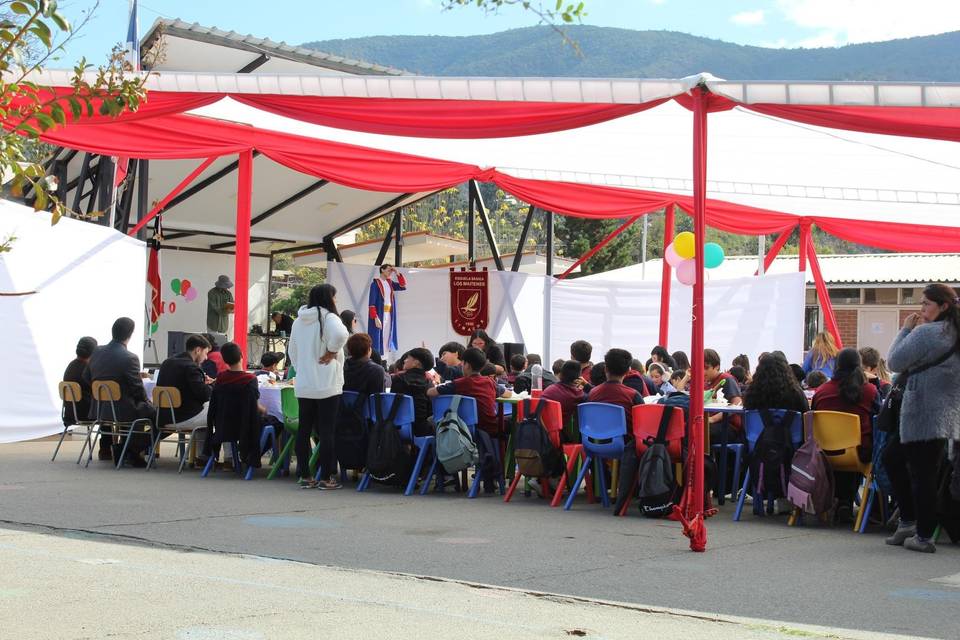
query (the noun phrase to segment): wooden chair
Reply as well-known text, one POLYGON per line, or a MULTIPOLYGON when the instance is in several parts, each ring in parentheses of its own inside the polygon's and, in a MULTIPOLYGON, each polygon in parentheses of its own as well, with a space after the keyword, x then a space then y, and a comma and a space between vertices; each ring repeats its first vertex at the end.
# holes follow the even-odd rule
POLYGON ((158 386, 152 390, 152 401, 156 409, 156 418, 155 423, 157 427, 154 431, 148 460, 147 471, 153 466, 161 443, 163 443, 162 437, 166 435, 176 435, 178 440, 168 443, 177 445, 179 457, 178 473, 181 473, 189 453, 193 450, 195 433, 199 430, 205 430, 206 426, 177 426, 175 418, 175 409, 181 408, 182 400, 178 387, 158 386))
MULTIPOLYGON (((92 391, 95 409, 95 414, 98 418, 85 443, 85 448, 89 448, 89 454, 86 465, 88 466, 92 458, 94 445, 98 437, 103 437, 104 432, 122 439, 123 445, 119 458, 116 462, 116 469, 120 468, 124 461, 131 437, 137 434, 143 434, 148 437, 152 428, 148 418, 138 418, 131 421, 121 421, 117 419, 116 404, 122 398, 119 384, 112 380, 97 380, 92 382, 92 391), (110 419, 100 419, 104 403, 110 407, 110 419), (110 429, 105 432, 105 427, 110 429)), ((80 452, 82 458, 84 450, 80 452)))
MULTIPOLYGON (((58 385, 59 396, 64 405, 62 411, 62 417, 65 425, 51 460, 51 462, 55 461, 65 436, 71 427, 79 427, 87 430, 84 435, 88 438, 91 431, 95 425, 95 421, 87 419, 80 420, 77 409, 77 403, 82 400, 82 390, 78 382, 61 381, 58 385)), ((80 460, 78 457, 78 465, 80 460)))

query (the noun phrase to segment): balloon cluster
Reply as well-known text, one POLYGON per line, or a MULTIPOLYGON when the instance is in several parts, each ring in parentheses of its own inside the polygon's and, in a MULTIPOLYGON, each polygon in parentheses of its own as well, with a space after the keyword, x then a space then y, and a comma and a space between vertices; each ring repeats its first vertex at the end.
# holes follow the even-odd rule
POLYGON ((175 294, 183 296, 188 302, 195 300, 198 294, 197 290, 193 287, 191 282, 187 279, 180 279, 174 278, 171 282, 171 288, 175 294))
MULTIPOLYGON (((677 278, 682 284, 692 286, 696 280, 696 273, 695 258, 696 248, 695 235, 690 232, 682 232, 676 236, 673 242, 665 249, 665 260, 676 270, 677 278)), ((704 266, 708 269, 716 268, 723 262, 725 257, 723 249, 719 244, 711 242, 704 245, 704 266)))

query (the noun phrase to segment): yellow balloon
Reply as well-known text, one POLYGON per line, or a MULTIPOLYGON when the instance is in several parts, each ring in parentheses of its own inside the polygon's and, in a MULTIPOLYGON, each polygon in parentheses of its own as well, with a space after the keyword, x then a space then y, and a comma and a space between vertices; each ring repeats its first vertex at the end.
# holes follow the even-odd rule
POLYGON ((690 232, 682 232, 675 237, 673 242, 675 251, 677 255, 684 259, 689 259, 695 257, 695 235, 690 232))

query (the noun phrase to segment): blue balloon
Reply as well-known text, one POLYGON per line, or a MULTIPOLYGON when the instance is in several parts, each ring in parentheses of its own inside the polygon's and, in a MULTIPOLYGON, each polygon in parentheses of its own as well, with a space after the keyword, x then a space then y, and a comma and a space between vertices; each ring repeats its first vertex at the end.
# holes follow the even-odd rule
POLYGON ((722 247, 716 243, 711 242, 704 245, 704 262, 705 268, 711 269, 719 266, 724 261, 725 255, 722 247))

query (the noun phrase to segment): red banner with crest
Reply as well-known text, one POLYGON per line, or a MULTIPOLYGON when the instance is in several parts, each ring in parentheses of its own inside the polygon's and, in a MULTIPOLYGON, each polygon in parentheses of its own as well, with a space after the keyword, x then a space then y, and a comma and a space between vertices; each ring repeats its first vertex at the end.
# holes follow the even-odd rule
POLYGON ((450 271, 451 322, 454 329, 459 335, 470 336, 475 329, 485 329, 489 321, 488 286, 488 273, 485 269, 481 271, 450 271))

